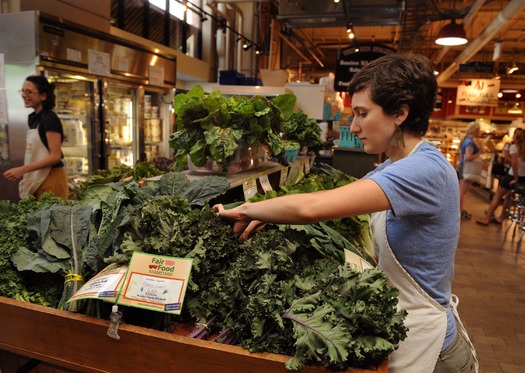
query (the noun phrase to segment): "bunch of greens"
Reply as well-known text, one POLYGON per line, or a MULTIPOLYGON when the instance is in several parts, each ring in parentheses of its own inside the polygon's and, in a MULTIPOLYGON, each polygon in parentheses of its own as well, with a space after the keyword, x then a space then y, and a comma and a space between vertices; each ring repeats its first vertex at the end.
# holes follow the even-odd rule
MULTIPOLYGON (((282 186, 279 190, 273 190, 269 191, 264 194, 257 193, 248 201, 255 202, 289 194, 306 193, 332 189, 343 186, 357 180, 357 178, 350 176, 335 168, 326 164, 321 163, 313 168, 311 173, 307 175, 301 174, 296 178, 297 182, 282 186)), ((326 225, 339 233, 349 241, 349 243, 357 248, 361 256, 371 263, 375 262, 375 256, 370 227, 370 215, 361 215, 359 216, 348 217, 327 221, 326 225)))
POLYGON ((28 215, 46 206, 62 203, 61 199, 54 197, 49 193, 45 193, 38 202, 33 196, 26 197, 17 204, 4 200, 0 201, 0 295, 37 304, 56 307, 59 300, 64 280, 61 276, 37 273, 30 271, 19 271, 10 259, 20 248, 33 248, 34 243, 29 234, 27 228, 28 215))
POLYGON ((242 96, 227 97, 218 92, 206 93, 201 86, 196 85, 187 93, 175 96, 176 132, 170 135, 170 146, 177 150, 175 161, 175 167, 179 172, 185 167, 188 155, 195 166, 200 167, 205 165, 209 157, 222 164, 225 171, 231 163, 239 146, 240 141, 244 141, 249 147, 257 143, 264 145, 273 157, 281 154, 283 147, 280 135, 284 128, 285 120, 291 113, 296 101, 295 94, 282 94, 270 100, 262 96, 255 96, 250 98, 242 96))
POLYGON ((325 224, 292 226, 272 226, 254 235, 241 245, 231 233, 231 227, 215 215, 208 205, 193 209, 186 199, 173 195, 156 197, 146 201, 133 218, 124 243, 113 258, 109 258, 107 262, 127 261, 134 250, 164 255, 193 258, 192 273, 181 321, 194 321, 197 326, 188 336, 199 338, 219 335, 212 340, 239 345, 250 350, 284 354, 294 356, 287 364, 288 369, 300 369, 306 364, 315 362, 331 368, 366 367, 382 362, 407 333, 402 323, 406 313, 397 310, 397 290, 389 286, 383 272, 377 268, 360 273, 349 269, 344 263, 343 248, 360 253, 350 242, 325 224))
POLYGON ((79 182, 77 188, 73 191, 77 198, 78 199, 82 199, 86 190, 92 185, 97 185, 128 180, 132 179, 136 181, 140 181, 149 178, 163 174, 165 172, 160 170, 153 164, 146 162, 137 162, 137 164, 133 167, 123 164, 107 169, 95 170, 86 180, 79 182))
POLYGON ((308 147, 308 152, 316 153, 324 147, 324 144, 321 138, 321 129, 316 120, 310 117, 300 109, 288 116, 283 133, 283 139, 293 141, 299 143, 301 147, 308 147))
POLYGON ((390 286, 383 272, 377 268, 360 273, 349 269, 338 257, 326 252, 315 251, 290 237, 286 230, 280 232, 271 230, 263 232, 244 243, 242 253, 232 265, 224 280, 218 281, 222 296, 241 310, 227 320, 227 326, 240 336, 241 345, 253 351, 266 351, 294 356, 286 365, 288 369, 302 369, 305 364, 315 362, 331 368, 344 369, 350 367, 369 367, 381 362, 394 350, 397 343, 406 337, 406 330, 402 322, 407 313, 396 310, 398 291, 390 286))
POLYGON ((10 241, 6 244, 11 252, 6 256, 18 271, 41 274, 53 274, 62 279, 62 297, 56 308, 82 312, 82 304, 66 302, 83 283, 105 267, 107 258, 114 257, 126 238, 124 234, 133 229, 134 219, 146 202, 162 195, 177 195, 196 206, 202 205, 211 199, 226 192, 228 185, 227 179, 212 176, 190 182, 183 174, 171 173, 163 176, 159 182, 153 182, 141 187, 134 181, 91 185, 85 192, 82 200, 42 205, 30 212, 25 220, 17 226, 26 241, 34 243, 30 246, 10 241))

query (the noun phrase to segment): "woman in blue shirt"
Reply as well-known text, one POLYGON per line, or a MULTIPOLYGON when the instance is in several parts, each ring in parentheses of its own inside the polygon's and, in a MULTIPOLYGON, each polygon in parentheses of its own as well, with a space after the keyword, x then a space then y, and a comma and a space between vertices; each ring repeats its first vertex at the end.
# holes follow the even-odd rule
POLYGON ((464 204, 464 197, 470 188, 472 181, 465 179, 463 175, 463 169, 466 161, 470 162, 476 160, 482 153, 482 149, 478 147, 474 140, 476 138, 480 136, 480 124, 476 122, 472 122, 467 127, 465 136, 461 142, 460 147, 461 158, 458 164, 458 173, 460 188, 460 204, 461 218, 468 221, 471 217, 471 214, 463 208, 464 204))

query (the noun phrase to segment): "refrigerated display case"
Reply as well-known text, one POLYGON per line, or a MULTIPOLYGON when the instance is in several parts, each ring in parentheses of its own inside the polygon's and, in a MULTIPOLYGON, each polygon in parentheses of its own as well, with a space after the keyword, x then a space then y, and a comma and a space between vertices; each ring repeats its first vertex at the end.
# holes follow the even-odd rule
POLYGON ((94 117, 94 99, 95 95, 94 82, 84 77, 73 77, 54 71, 48 71, 48 80, 55 85, 56 104, 55 111, 61 120, 64 133, 64 140, 62 145, 62 149, 67 173, 70 178, 83 178, 93 172, 95 164, 95 160, 93 147, 94 117))
MULTIPOLYGON (((63 147, 64 158, 71 184, 99 169, 104 169, 121 164, 132 166, 138 161, 152 159, 157 156, 169 156, 168 135, 175 119, 170 114, 176 79, 176 57, 168 52, 132 41, 86 28, 36 11, 0 14, 0 50, 5 56, 6 95, 8 99, 7 108, 9 140, 1 147, 9 150, 9 160, 0 160, 0 168, 5 169, 23 164, 27 118, 31 111, 24 107, 22 100, 17 92, 28 75, 43 74, 56 85, 57 104, 56 111, 62 121, 66 138, 63 147), (145 127, 153 129, 155 136, 145 140, 145 127), (151 99, 148 115, 144 115, 145 100, 151 99)), ((0 172, 0 199, 10 198, 16 194, 19 185, 5 181, 0 172)))
MULTIPOLYGON (((169 158, 172 156, 168 141, 169 134, 175 130, 169 126, 173 124, 172 99, 175 92, 159 92, 148 90, 144 92, 144 108, 143 112, 144 118, 144 130, 143 128, 144 149, 143 153, 145 161, 151 161, 156 158, 163 157, 169 158)), ((139 140, 139 145, 143 144, 139 140)))
POLYGON ((103 93, 105 98, 106 128, 108 142, 107 142, 109 154, 107 167, 110 168, 122 164, 133 166, 139 158, 138 155, 138 125, 136 111, 137 113, 137 97, 136 88, 125 85, 120 85, 113 83, 105 82, 103 93))

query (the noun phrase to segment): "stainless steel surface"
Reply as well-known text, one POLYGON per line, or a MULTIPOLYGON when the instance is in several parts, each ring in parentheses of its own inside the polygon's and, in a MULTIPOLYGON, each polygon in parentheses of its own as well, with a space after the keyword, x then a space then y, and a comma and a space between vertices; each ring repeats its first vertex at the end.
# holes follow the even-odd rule
POLYGON ((159 55, 140 47, 104 34, 99 33, 63 22, 56 20, 48 16, 41 18, 38 30, 39 51, 42 64, 51 63, 77 67, 88 69, 89 55, 88 50, 109 54, 110 72, 107 77, 123 80, 140 84, 152 84, 150 77, 150 68, 154 66, 163 70, 163 81, 160 86, 168 88, 173 87, 176 81, 176 64, 175 57, 167 57, 159 55))

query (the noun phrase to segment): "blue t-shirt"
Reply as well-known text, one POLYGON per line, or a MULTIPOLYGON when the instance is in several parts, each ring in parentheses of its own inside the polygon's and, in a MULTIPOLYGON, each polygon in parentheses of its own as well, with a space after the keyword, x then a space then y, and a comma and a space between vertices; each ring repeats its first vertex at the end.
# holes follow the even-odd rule
POLYGON ((461 145, 460 151, 461 153, 461 158, 458 165, 462 166, 464 165, 466 150, 469 146, 474 148, 473 154, 477 154, 480 150, 476 143, 474 141, 471 136, 466 136, 461 145))
POLYGON ((459 206, 459 185, 456 172, 444 155, 430 143, 424 142, 412 154, 393 163, 389 159, 364 177, 374 180, 383 190, 391 203, 392 209, 387 211, 386 232, 388 241, 397 260, 418 284, 434 299, 448 310, 447 334, 443 348, 449 347, 456 335, 456 328, 452 313, 449 308, 454 270, 454 258, 459 236, 460 221, 459 206))

